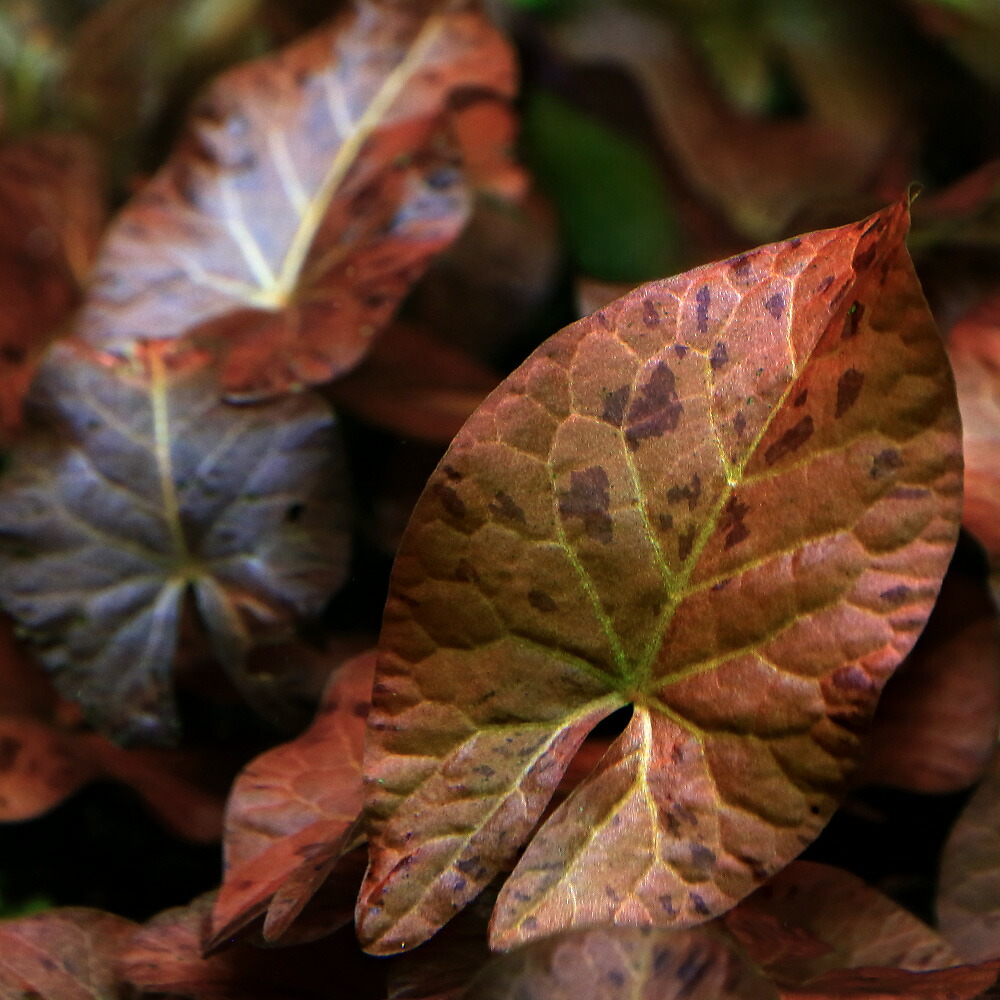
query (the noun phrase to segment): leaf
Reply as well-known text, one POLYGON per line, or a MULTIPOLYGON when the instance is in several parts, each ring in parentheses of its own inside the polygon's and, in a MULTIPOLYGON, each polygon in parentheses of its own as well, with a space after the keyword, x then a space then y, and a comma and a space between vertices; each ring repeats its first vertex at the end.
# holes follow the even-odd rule
POLYGON ((374 345, 367 358, 354 370, 332 384, 328 392, 334 402, 354 412, 369 422, 409 438, 447 445, 499 380, 491 371, 462 352, 441 342, 418 326, 397 322, 389 327, 374 345))
POLYGON ((831 970, 875 966, 921 971, 959 965, 962 961, 941 936, 898 905, 854 875, 831 866, 796 860, 726 915, 725 924, 752 957, 782 987, 798 987, 809 983, 831 970))
POLYGON ((358 0, 356 11, 278 54, 227 72, 196 106, 187 134, 167 164, 119 216, 102 251, 91 295, 81 318, 81 335, 97 346, 118 350, 134 339, 176 338, 195 328, 226 345, 222 381, 228 393, 243 397, 280 393, 300 385, 321 383, 354 367, 430 258, 456 236, 466 217, 468 196, 447 126, 448 107, 468 96, 510 97, 513 87, 513 62, 507 45, 479 14, 448 11, 443 3, 425 18, 426 3, 407 6, 374 0, 358 0))
POLYGON ((344 489, 333 419, 323 402, 310 394, 262 405, 237 407, 222 402, 210 357, 152 344, 131 359, 112 359, 71 341, 54 348, 34 387, 34 410, 45 423, 15 454, 0 487, 0 599, 37 642, 61 692, 79 702, 89 720, 120 739, 166 739, 177 725, 170 678, 182 602, 190 587, 217 655, 237 682, 242 684, 242 658, 255 640, 287 627, 293 615, 315 614, 343 578, 346 567, 344 489))
POLYGON ((117 951, 135 931, 136 925, 130 921, 111 914, 85 908, 67 907, 13 920, 0 921, 0 994, 5 998, 31 997, 37 1000, 128 1000, 115 966, 117 951))
POLYGON ((944 936, 967 961, 1000 960, 1000 750, 994 756, 986 775, 956 821, 942 852, 937 905, 938 922, 944 936))
POLYGON ((663 183, 646 152, 629 139, 610 130, 544 89, 529 97, 523 124, 529 160, 545 189, 558 207, 569 251, 577 266, 589 274, 612 281, 641 280, 663 273, 675 265, 678 258, 678 226, 669 205, 663 183))
POLYGON ((372 858, 358 909, 359 939, 374 953, 394 952, 425 940, 515 857, 584 736, 598 720, 631 703, 632 719, 596 769, 537 832, 497 901, 491 944, 502 949, 573 925, 691 925, 729 908, 799 853, 825 824, 856 765, 879 690, 916 637, 930 611, 956 538, 961 489, 957 412, 945 356, 903 245, 906 207, 897 204, 860 223, 795 239, 645 286, 548 340, 494 392, 458 435, 415 508, 394 566, 384 618, 365 766, 372 858))
POLYGON ((992 987, 997 977, 998 966, 995 962, 982 965, 964 965, 936 971, 916 972, 892 968, 846 969, 830 972, 806 987, 781 991, 782 1000, 893 1000, 973 1000, 992 987))
POLYGON ((932 794, 955 792, 976 782, 986 770, 1000 731, 1000 621, 985 584, 949 572, 928 624, 915 649, 888 683, 876 711, 868 753, 858 780, 932 794))
POLYGON ((89 273, 104 221, 101 168, 97 149, 81 135, 38 134, 0 147, 0 297, 5 305, 0 317, 0 441, 7 441, 20 424, 22 402, 41 354, 77 305, 80 287, 89 273))
POLYGON ((533 943, 493 960, 472 983, 464 996, 469 1000, 614 1000, 752 1000, 776 1000, 778 994, 771 983, 719 935, 707 930, 675 931, 611 927, 563 934, 533 943))
POLYGON ((199 943, 213 905, 212 893, 194 900, 189 906, 171 909, 159 914, 141 928, 122 951, 120 959, 123 978, 145 993, 178 995, 198 1000, 327 1000, 335 994, 357 1000, 381 1000, 385 995, 380 965, 362 954, 350 935, 340 935, 311 946, 266 950, 239 943, 224 952, 203 959, 199 943))
MULTIPOLYGON (((948 347, 958 389, 962 416, 965 463, 965 503, 962 521, 988 551, 995 572, 1000 570, 1000 437, 1000 295, 995 295, 968 312, 952 329, 948 347)), ((1000 602, 1000 588, 994 582, 994 592, 1000 602)))
MULTIPOLYGON (((270 941, 282 935, 345 851, 357 843, 354 828, 362 806, 361 759, 365 727, 370 701, 375 656, 373 651, 348 660, 331 679, 313 725, 297 739, 266 752, 248 765, 234 783, 226 813, 225 855, 226 871, 213 914, 206 948, 213 949, 266 910, 264 937, 270 941)), ((350 904, 343 913, 344 923, 351 918, 350 904)))

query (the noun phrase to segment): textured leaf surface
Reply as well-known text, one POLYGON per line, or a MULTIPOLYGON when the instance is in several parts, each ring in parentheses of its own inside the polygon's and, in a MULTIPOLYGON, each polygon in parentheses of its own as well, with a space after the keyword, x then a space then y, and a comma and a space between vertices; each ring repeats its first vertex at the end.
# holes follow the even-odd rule
POLYGON ((117 973, 116 962, 117 951, 134 932, 137 926, 130 921, 114 915, 84 908, 62 908, 15 920, 0 922, 0 997, 12 1000, 30 997, 37 1000, 125 1000, 127 994, 117 973))
POLYGON ((187 135, 169 162, 117 219, 99 260, 94 287, 81 321, 82 334, 93 343, 112 347, 135 339, 176 337, 206 324, 228 344, 223 383, 235 395, 257 395, 325 381, 355 365, 432 255, 456 237, 468 210, 468 193, 459 169, 458 141, 448 129, 448 105, 471 93, 481 100, 511 96, 514 64, 507 45, 480 14, 446 11, 443 5, 359 1, 355 11, 279 54, 239 68, 221 78, 196 108, 187 135))
POLYGON ((104 220, 100 165, 96 149, 83 136, 37 135, 0 148, 0 300, 5 304, 0 315, 0 433, 5 439, 20 423, 22 401, 41 353, 78 302, 79 291, 93 261, 104 220))
POLYGON ((515 856, 587 731, 615 708, 635 705, 631 721, 597 768, 539 830, 499 897, 492 942, 501 948, 575 924, 693 924, 727 909, 795 856, 821 830, 854 768, 879 690, 924 625, 956 538, 961 488, 957 411, 946 359, 902 243, 907 211, 899 204, 855 225, 808 235, 643 287, 550 339, 492 394, 455 440, 415 509, 396 561, 383 626, 366 762, 373 856, 359 908, 360 938, 372 950, 391 952, 424 940, 515 856))
POLYGON ((58 345, 45 364, 33 391, 35 413, 48 424, 19 447, 0 488, 0 600, 35 638, 62 694, 80 703, 89 719, 119 737, 163 738, 176 725, 170 677, 182 600, 190 586, 217 654, 238 681, 243 656, 260 632, 286 627, 294 614, 316 613, 343 577, 346 559, 344 492, 332 416, 322 401, 310 394, 262 405, 236 407, 221 402, 211 359, 187 351, 173 355, 155 344, 134 359, 115 360, 71 342, 58 345))
POLYGON ((782 1000, 908 1000, 972 1000, 977 997, 989 996, 997 977, 997 962, 980 965, 965 965, 934 971, 916 972, 893 968, 846 969, 829 972, 808 986, 780 991, 782 1000))
POLYGON ((938 922, 944 935, 967 961, 1000 960, 1000 753, 996 753, 984 779, 968 802, 948 838, 942 856, 937 905, 938 922))
POLYGON ((855 875, 824 864, 796 860, 726 915, 725 923, 755 961, 782 987, 803 985, 832 970, 870 966, 881 966, 919 972, 962 964, 959 957, 939 934, 855 875))
POLYGON ((349 661, 332 677, 313 725, 295 740, 266 752, 248 765, 234 783, 227 809, 224 847, 226 871, 213 914, 209 948, 229 936, 272 905, 276 894, 284 890, 280 907, 266 918, 264 932, 266 938, 278 937, 312 895, 349 843, 362 803, 361 758, 375 662, 374 650, 349 661), (289 897, 287 885, 292 880, 295 890, 289 897))
POLYGON ((471 984, 465 996, 470 1000, 624 1000, 752 1000, 769 1000, 778 996, 774 986, 746 958, 736 953, 720 936, 705 930, 684 931, 620 928, 606 928, 572 932, 530 944, 489 963, 471 984))

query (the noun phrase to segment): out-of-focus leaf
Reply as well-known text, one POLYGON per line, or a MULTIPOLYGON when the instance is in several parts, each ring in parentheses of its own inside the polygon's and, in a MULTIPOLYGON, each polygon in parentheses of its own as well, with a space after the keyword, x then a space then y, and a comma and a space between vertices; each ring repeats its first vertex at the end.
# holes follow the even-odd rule
POLYGON ((1000 88, 1000 66, 996 57, 1000 44, 1000 10, 994 0, 909 0, 918 14, 925 29, 946 41, 955 52, 970 68, 995 88, 1000 88))
POLYGON ((240 942, 223 952, 202 958, 201 941, 211 913, 214 893, 193 901, 189 906, 164 911, 143 926, 123 949, 120 958, 122 977, 145 993, 177 995, 195 1000, 321 1000, 342 996, 357 1000, 381 1000, 385 996, 384 973, 378 963, 362 955, 351 935, 345 934, 307 946, 266 950, 240 942))
MULTIPOLYGON (((267 910, 263 934, 268 941, 280 937, 312 896, 344 851, 356 845, 354 830, 362 805, 361 756, 375 665, 375 651, 361 655, 343 665, 330 682, 313 725, 299 738, 267 752, 248 765, 236 780, 227 806, 225 848, 226 871, 213 914, 206 948, 213 948, 267 910)), ((352 896, 342 913, 342 923, 350 920, 352 896)))
POLYGON ((986 776, 963 810, 946 843, 942 856, 937 904, 938 923, 943 934, 967 961, 1000 960, 1000 751, 994 757, 986 776))
POLYGON ((971 1000, 978 997, 986 998, 997 977, 998 963, 988 963, 981 965, 965 965, 934 971, 916 972, 893 968, 841 969, 830 972, 806 986, 781 991, 782 1000, 971 1000))
POLYGON ((29 998, 33 1000, 129 1000, 131 993, 118 975, 116 958, 119 949, 137 929, 133 922, 111 914, 84 908, 61 908, 14 920, 0 921, 0 995, 6 1000, 29 998))
POLYGON ((356 11, 279 53, 228 72, 197 105, 185 137, 166 165, 117 218, 99 259, 93 289, 81 319, 82 335, 96 345, 117 349, 134 339, 175 338, 195 328, 224 344, 223 385, 234 396, 253 397, 323 382, 357 364, 432 255, 454 239, 466 218, 469 196, 447 117, 455 101, 510 97, 513 87, 513 60, 507 44, 479 13, 449 11, 446 4, 395 4, 385 0, 359 0, 356 11))
MULTIPOLYGON (((804 75, 813 104, 806 117, 769 119, 728 104, 706 72, 665 18, 623 4, 603 3, 583 7, 577 17, 559 25, 557 38, 564 51, 581 60, 619 63, 635 76, 647 97, 663 141, 694 190, 724 214, 740 232, 755 240, 780 236, 801 211, 814 202, 851 195, 866 188, 886 157, 901 148, 893 88, 871 86, 870 69, 847 48, 845 34, 855 29, 850 19, 823 34, 829 23, 846 20, 815 4, 769 5, 772 23, 763 28, 768 47, 781 49, 781 34, 789 34, 796 43, 787 56, 804 75), (815 63, 836 63, 836 71, 816 72, 815 63)), ((703 38, 703 21, 698 20, 692 37, 703 38)), ((635 277, 595 272, 600 277, 635 277)), ((717 21, 710 11, 704 20, 717 21)))
POLYGON ((62 68, 62 42, 48 21, 43 0, 19 0, 0 7, 0 129, 7 136, 19 136, 39 128, 51 127, 54 118, 60 117, 57 81, 62 68))
POLYGON ((397 322, 389 327, 363 362, 354 371, 330 385, 329 394, 333 402, 353 411, 364 419, 407 438, 447 445, 500 379, 481 364, 462 352, 443 343, 418 326, 397 322))
POLYGON ((922 972, 961 964, 961 959, 938 933, 857 877, 836 867, 796 860, 726 915, 726 926, 774 981, 783 987, 800 987, 835 969, 881 966, 922 972))
POLYGON ((467 1000, 737 1000, 776 1000, 778 995, 772 983, 750 962, 721 936, 708 930, 680 931, 611 927, 585 931, 569 932, 532 943, 494 960, 481 971, 464 995, 467 1000))
POLYGON ((678 262, 677 224, 667 199, 664 183, 647 153, 631 140, 613 131, 546 90, 529 94, 523 122, 528 161, 537 173, 541 185, 556 204, 569 250, 577 266, 586 273, 611 281, 644 280, 671 270, 678 262))
POLYGON ((52 134, 27 137, 0 148, 0 301, 4 302, 0 318, 0 441, 6 440, 20 423, 22 402, 35 367, 46 346, 77 304, 80 287, 89 274, 104 221, 104 206, 98 150, 82 136, 52 134))
POLYGON ((361 941, 374 952, 396 952, 426 939, 515 857, 587 732, 603 717, 631 703, 632 719, 595 770, 541 827, 502 890, 491 929, 494 947, 507 947, 575 924, 695 924, 732 906, 800 852, 824 825, 861 757, 864 737, 880 688, 915 640, 934 602, 957 535, 961 493, 958 414, 946 359, 905 250, 906 207, 897 204, 860 223, 804 236, 642 287, 547 341, 493 393, 458 435, 417 505, 396 559, 384 618, 365 766, 373 855, 357 914, 361 941))
MULTIPOLYGON (((995 576, 1000 570, 1000 293, 989 298, 968 313, 951 331, 948 347, 958 389, 962 418, 965 461, 965 502, 963 522, 985 547, 990 556, 995 576)), ((1000 605, 1000 586, 994 581, 994 593, 1000 605)))
POLYGON ((244 654, 261 637, 287 628, 294 615, 316 614, 345 575, 347 550, 343 476, 332 417, 323 401, 308 394, 259 405, 233 406, 220 401, 216 371, 209 355, 150 343, 131 358, 116 359, 70 341, 54 347, 35 384, 31 401, 42 426, 15 451, 0 488, 0 600, 36 641, 61 693, 78 702, 95 725, 121 738, 164 739, 177 725, 170 678, 182 601, 190 588, 216 654, 237 683, 242 683, 244 654))
POLYGON ((886 686, 876 712, 869 749, 859 777, 860 782, 890 785, 928 794, 955 792, 972 784, 982 776, 993 753, 1000 730, 1000 619, 985 584, 949 573, 927 627, 914 650, 886 686))

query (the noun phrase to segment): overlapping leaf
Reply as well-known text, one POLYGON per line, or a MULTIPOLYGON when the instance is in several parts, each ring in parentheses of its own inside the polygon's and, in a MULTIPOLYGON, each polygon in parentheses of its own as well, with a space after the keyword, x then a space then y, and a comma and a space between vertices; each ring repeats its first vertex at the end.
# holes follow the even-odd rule
POLYGON ((243 657, 259 636, 286 628, 293 615, 316 613, 342 578, 347 560, 344 491, 332 416, 321 400, 309 394, 256 406, 235 407, 220 401, 217 377, 208 356, 151 345, 131 359, 114 359, 67 341, 51 353, 33 389, 34 410, 44 425, 19 449, 0 487, 0 599, 36 640, 62 694, 78 702, 96 724, 122 738, 165 738, 176 725, 170 675, 183 599, 190 588, 216 653, 240 684, 243 657))
MULTIPOLYGON (((514 65, 507 45, 482 16, 448 3, 395 4, 385 0, 360 0, 348 15, 277 55, 235 69, 221 78, 198 105, 186 137, 168 163, 129 205, 113 227, 98 263, 93 291, 82 318, 82 334, 93 343, 114 348, 136 339, 178 337, 194 327, 225 342, 227 352, 222 381, 229 392, 247 397, 322 382, 353 367, 431 257, 455 237, 466 217, 468 193, 459 168, 461 136, 449 128, 449 109, 462 100, 501 102, 512 95, 514 65)), ((483 172, 499 169, 493 161, 473 166, 483 172)))
POLYGON ((835 867, 796 860, 726 915, 726 925, 757 963, 782 987, 801 987, 831 970, 875 966, 915 971, 938 969, 961 964, 961 959, 938 933, 857 877, 835 867))
MULTIPOLYGON (((225 846, 226 873, 213 912, 208 947, 213 947, 267 910, 263 936, 270 940, 281 936, 351 844, 362 803, 361 756, 374 669, 374 652, 361 655, 343 665, 331 680, 313 725, 301 736, 260 756, 241 773, 233 787, 227 808, 225 846)), ((350 920, 352 898, 349 893, 341 922, 350 920)))
POLYGON ((728 908, 794 857, 825 823, 860 756, 862 739, 879 691, 926 621, 956 537, 961 490, 957 413, 947 362, 903 245, 907 209, 898 204, 857 224, 804 236, 644 287, 551 338, 493 393, 455 440, 417 506, 396 560, 383 627, 366 763, 373 855, 357 916, 362 941, 373 951, 393 952, 426 939, 516 855, 582 739, 597 721, 621 706, 634 705, 631 721, 598 766, 537 833, 501 894, 493 922, 493 944, 504 947, 575 924, 694 924, 728 908))

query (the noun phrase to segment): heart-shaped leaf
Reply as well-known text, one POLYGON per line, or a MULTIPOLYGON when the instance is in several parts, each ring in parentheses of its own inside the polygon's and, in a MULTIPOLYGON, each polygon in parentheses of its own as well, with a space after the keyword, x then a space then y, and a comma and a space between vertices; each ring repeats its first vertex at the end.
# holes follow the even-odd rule
POLYGON ((121 738, 166 738, 176 725, 170 677, 183 598, 190 587, 217 654, 237 682, 242 682, 243 657, 259 636, 286 628, 295 615, 317 613, 346 570, 347 541, 344 490, 332 415, 322 400, 308 394, 250 407, 222 403, 211 357, 153 343, 130 359, 114 359, 71 341, 56 346, 41 370, 31 398, 42 427, 17 450, 0 487, 0 600, 41 645, 41 654, 64 696, 76 700, 95 723, 121 738))
MULTIPOLYGON (((354 366, 432 256, 456 237, 468 212, 468 192, 460 170, 460 142, 449 127, 449 107, 458 100, 504 102, 513 92, 513 61, 508 45, 481 14, 443 3, 402 5, 381 0, 361 0, 342 19, 275 55, 238 68, 221 77, 197 105, 186 136, 168 163, 117 218, 99 260, 93 289, 81 319, 81 334, 95 345, 116 348, 135 339, 175 338, 195 327, 224 341, 228 351, 222 379, 228 392, 246 397, 322 382, 354 366)), ((474 168, 490 172, 493 162, 474 168)))
POLYGON ((592 773, 541 827, 502 890, 493 919, 493 946, 506 947, 565 928, 603 923, 687 925, 726 910, 793 858, 825 824, 857 763, 878 692, 923 627, 958 533, 961 493, 958 416, 948 363, 904 246, 907 206, 899 203, 861 222, 776 244, 639 289, 548 340, 492 394, 458 435, 417 505, 396 559, 383 625, 365 768, 373 855, 357 913, 361 939, 374 952, 394 952, 425 940, 515 856, 586 733, 612 711, 632 704, 632 720, 592 773))

